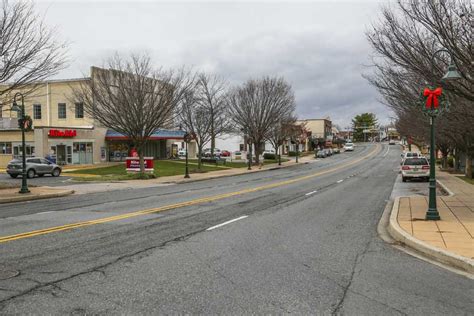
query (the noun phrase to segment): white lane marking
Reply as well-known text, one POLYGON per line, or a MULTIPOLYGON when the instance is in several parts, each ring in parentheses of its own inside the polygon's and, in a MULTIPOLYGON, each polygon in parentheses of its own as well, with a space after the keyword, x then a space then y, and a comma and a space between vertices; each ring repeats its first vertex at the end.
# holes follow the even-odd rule
POLYGON ((339 183, 343 182, 343 179, 339 180, 336 182, 339 183))
POLYGON ((389 151, 390 147, 389 145, 387 148, 387 150, 383 156, 384 157, 386 157, 389 151))
POLYGON ((205 230, 209 231, 223 226, 231 223, 248 217, 247 215, 243 216, 242 216, 225 222, 211 227, 205 230))
POLYGON ((313 191, 312 191, 305 194, 305 196, 307 196, 311 195, 318 192, 317 191, 317 190, 313 191))
POLYGON ((35 214, 46 214, 56 212, 54 211, 46 211, 37 213, 35 214))

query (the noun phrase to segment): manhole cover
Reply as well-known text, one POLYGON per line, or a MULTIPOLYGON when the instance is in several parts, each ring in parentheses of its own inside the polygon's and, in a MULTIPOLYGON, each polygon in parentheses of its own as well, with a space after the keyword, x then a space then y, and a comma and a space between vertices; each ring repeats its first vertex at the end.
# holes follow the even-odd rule
POLYGON ((4 280, 18 276, 20 272, 15 270, 4 269, 0 269, 0 280, 4 280))

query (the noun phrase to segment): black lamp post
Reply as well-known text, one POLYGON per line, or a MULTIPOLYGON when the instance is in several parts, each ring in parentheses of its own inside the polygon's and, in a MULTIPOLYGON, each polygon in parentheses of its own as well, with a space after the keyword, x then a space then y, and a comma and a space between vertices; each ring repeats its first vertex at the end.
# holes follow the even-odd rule
MULTIPOLYGON (((440 220, 440 216, 437 208, 436 193, 436 180, 435 169, 436 159, 435 154, 436 150, 435 143, 435 118, 440 115, 443 109, 439 108, 439 109, 432 104, 429 108, 424 108, 426 113, 430 118, 430 168, 429 191, 429 206, 426 215, 426 220, 440 220)), ((445 49, 439 49, 433 54, 432 59, 432 63, 434 63, 434 59, 436 55, 442 52, 446 52, 450 55, 451 59, 450 65, 448 67, 448 72, 442 77, 441 81, 452 81, 457 80, 462 78, 457 69, 456 65, 454 64, 453 57, 449 51, 445 49)))
POLYGON ((17 92, 14 96, 13 103, 10 111, 16 111, 19 115, 19 126, 22 132, 22 184, 19 193, 28 193, 30 192, 28 188, 27 182, 26 159, 26 153, 25 134, 25 130, 27 127, 25 124, 25 117, 24 98, 23 93, 17 92), (17 105, 16 100, 17 96, 21 96, 21 105, 19 106, 17 105))
POLYGON ((189 172, 188 161, 188 144, 191 138, 191 135, 188 133, 187 132, 184 136, 185 146, 186 153, 185 154, 185 174, 184 178, 190 178, 189 172))

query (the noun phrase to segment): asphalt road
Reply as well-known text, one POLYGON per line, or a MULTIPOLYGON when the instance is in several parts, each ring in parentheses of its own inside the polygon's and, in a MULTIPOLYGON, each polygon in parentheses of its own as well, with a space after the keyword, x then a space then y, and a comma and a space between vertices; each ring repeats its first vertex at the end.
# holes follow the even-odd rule
POLYGON ((377 236, 376 227, 396 180, 400 154, 398 146, 367 145, 357 147, 354 153, 344 153, 313 163, 282 169, 220 179, 146 189, 116 191, 0 206, 0 236, 11 236, 0 240, 0 278, 16 271, 18 275, 0 282, 0 314, 105 314, 110 313, 133 314, 212 314, 273 313, 375 315, 396 314, 465 315, 474 313, 473 294, 473 281, 406 254, 386 244, 377 236), (61 226, 76 222, 82 223, 75 226, 61 226), (223 226, 213 227, 232 220, 236 220, 223 226), (12 235, 34 231, 23 235, 12 235))

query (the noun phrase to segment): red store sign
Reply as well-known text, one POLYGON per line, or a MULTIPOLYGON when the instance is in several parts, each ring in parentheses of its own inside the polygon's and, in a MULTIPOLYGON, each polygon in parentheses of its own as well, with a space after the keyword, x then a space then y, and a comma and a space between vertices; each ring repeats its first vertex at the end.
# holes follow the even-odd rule
POLYGON ((48 136, 51 137, 60 137, 69 138, 77 136, 77 131, 75 130, 66 130, 50 129, 48 133, 48 136))
MULTIPOLYGON (((127 157, 126 160, 126 168, 127 172, 139 172, 140 170, 140 162, 138 157, 127 157)), ((152 172, 154 171, 153 158, 154 157, 144 157, 144 162, 145 172, 152 172)))

